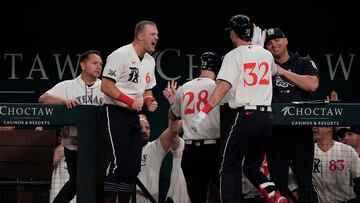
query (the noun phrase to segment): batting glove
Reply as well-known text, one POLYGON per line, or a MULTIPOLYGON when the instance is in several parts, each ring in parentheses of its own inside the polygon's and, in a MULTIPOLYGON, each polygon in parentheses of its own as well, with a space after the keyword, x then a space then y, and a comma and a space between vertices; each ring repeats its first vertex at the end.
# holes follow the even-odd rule
POLYGON ((257 45, 263 47, 264 47, 264 44, 266 36, 266 30, 264 30, 262 31, 260 27, 258 27, 258 26, 254 28, 253 37, 251 42, 253 45, 257 45))
POLYGON ((196 132, 198 131, 198 127, 200 124, 205 118, 207 114, 201 111, 194 117, 193 118, 191 122, 191 129, 196 132))

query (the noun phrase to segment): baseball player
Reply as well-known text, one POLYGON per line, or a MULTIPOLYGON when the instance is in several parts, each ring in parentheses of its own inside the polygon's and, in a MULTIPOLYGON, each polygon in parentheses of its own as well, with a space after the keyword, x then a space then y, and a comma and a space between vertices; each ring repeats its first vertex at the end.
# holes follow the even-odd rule
MULTIPOLYGON (((290 163, 292 164, 292 168, 299 185, 299 202, 317 202, 317 196, 312 184, 312 176, 314 149, 314 142, 311 128, 306 126, 275 126, 274 128, 270 146, 267 153, 269 168, 271 172, 271 178, 275 183, 283 195, 287 195, 287 176, 290 163)), ((314 99, 313 92, 316 91, 319 85, 319 78, 318 70, 313 60, 309 57, 301 57, 296 53, 289 52, 287 47, 288 40, 284 33, 278 28, 267 29, 266 36, 265 46, 272 54, 278 67, 278 76, 273 79, 273 103, 290 103, 296 101, 309 101, 314 99)))
MULTIPOLYGON (((169 120, 169 127, 155 140, 149 142, 150 136, 150 126, 146 116, 144 114, 140 114, 140 118, 141 134, 145 142, 142 151, 141 170, 138 176, 139 179, 155 200, 158 202, 159 192, 159 177, 161 165, 164 158, 170 150, 173 155, 173 163, 170 181, 170 186, 167 197, 171 198, 175 203, 189 203, 190 201, 187 191, 185 179, 181 167, 181 162, 184 146, 184 140, 177 135, 182 128, 181 123, 182 122, 169 120)), ((176 90, 176 84, 173 82, 169 82, 167 88, 163 91, 166 99, 172 104, 176 90)), ((136 190, 136 203, 149 203, 150 201, 139 186, 136 190)))
POLYGON ((104 104, 100 110, 99 116, 100 120, 99 131, 105 139, 105 161, 106 173, 104 185, 104 201, 108 203, 115 202, 118 195, 119 202, 128 202, 132 192, 135 188, 136 178, 140 170, 142 145, 142 141, 139 129, 139 118, 138 113, 145 103, 147 110, 151 112, 155 111, 157 107, 157 103, 153 97, 152 89, 156 84, 154 69, 155 67, 155 61, 149 53, 154 52, 158 39, 158 32, 156 24, 151 21, 141 21, 136 25, 135 30, 134 39, 132 43, 121 47, 110 54, 107 58, 106 64, 104 68, 101 89, 105 94, 104 99, 104 104))
MULTIPOLYGON (((103 63, 99 52, 95 50, 89 50, 80 55, 80 65, 82 72, 76 79, 63 81, 59 83, 39 97, 39 102, 51 104, 65 104, 69 109, 74 108, 78 105, 95 105, 100 106, 103 102, 103 94, 100 89, 101 85, 101 80, 98 79, 101 73, 103 63)), ((77 147, 76 139, 77 135, 77 130, 76 126, 66 126, 60 131, 62 144, 64 147, 65 160, 67 165, 67 169, 69 174, 69 179, 62 188, 55 198, 53 202, 70 202, 76 194, 77 147)))
MULTIPOLYGON (((61 143, 54 149, 53 167, 51 183, 49 198, 49 203, 52 203, 55 197, 61 189, 65 183, 69 180, 69 174, 67 170, 67 166, 65 161, 64 152, 64 148, 61 143)), ((72 203, 76 203, 76 196, 69 202, 72 203)))
POLYGON ((342 143, 332 140, 333 131, 333 127, 313 127, 314 138, 317 142, 315 145, 314 161, 313 180, 316 187, 320 203, 325 203, 356 202, 360 202, 360 159, 355 150, 351 147, 342 143))
POLYGON ((182 119, 183 128, 184 132, 183 137, 185 141, 185 148, 181 164, 183 169, 191 201, 192 202, 206 202, 208 191, 207 192, 209 181, 212 180, 218 187, 219 177, 218 173, 220 160, 220 124, 219 115, 220 117, 219 107, 215 108, 204 121, 204 123, 199 131, 195 132, 191 129, 190 125, 193 118, 205 104, 209 96, 215 87, 215 78, 221 65, 221 58, 217 53, 211 52, 204 52, 200 58, 201 63, 200 70, 200 76, 184 84, 177 90, 174 103, 172 106, 172 111, 174 118, 182 119))
POLYGON ((349 145, 355 149, 355 150, 359 155, 360 157, 360 127, 358 126, 351 126, 350 128, 346 128, 344 131, 344 137, 342 138, 342 142, 345 144, 349 145))
POLYGON ((230 131, 227 136, 222 154, 220 173, 220 192, 221 202, 225 203, 230 202, 239 202, 241 191, 242 161, 244 157, 243 171, 252 184, 256 187, 269 202, 287 202, 287 199, 281 196, 272 182, 259 170, 269 143, 272 131, 272 115, 271 111, 272 89, 272 75, 276 75, 277 69, 271 53, 260 46, 251 44, 254 28, 251 19, 245 15, 236 15, 230 18, 228 29, 230 32, 230 38, 235 48, 226 54, 223 60, 221 68, 217 77, 216 86, 208 101, 197 115, 193 119, 191 126, 195 131, 200 131, 202 122, 213 108, 220 103, 227 93, 230 108, 236 110, 237 112, 233 119, 230 131))
MULTIPOLYGON (((143 148, 142 153, 141 170, 138 176, 139 179, 156 201, 158 202, 159 194, 159 177, 161 165, 164 158, 170 150, 173 155, 173 165, 171 174, 170 187, 167 197, 171 198, 174 202, 185 203, 189 203, 190 201, 187 191, 185 179, 180 164, 185 142, 175 133, 171 131, 169 126, 160 136, 158 139, 147 143, 143 148)), ((145 116, 141 115, 140 117, 141 133, 145 141, 150 139, 150 129, 149 124, 145 116)), ((136 203, 150 203, 149 199, 139 187, 136 188, 136 203)), ((181 128, 180 123, 176 128, 181 128)), ((177 124, 169 124, 173 126, 177 124)))

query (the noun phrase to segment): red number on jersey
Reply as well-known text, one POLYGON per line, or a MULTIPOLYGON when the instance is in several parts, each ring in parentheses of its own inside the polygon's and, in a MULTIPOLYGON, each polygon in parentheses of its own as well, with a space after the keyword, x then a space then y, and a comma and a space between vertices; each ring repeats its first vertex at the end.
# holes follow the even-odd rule
POLYGON ((146 83, 149 83, 150 81, 150 73, 147 73, 146 76, 146 83))
POLYGON ((269 70, 269 64, 267 62, 263 62, 259 64, 259 69, 262 69, 263 66, 264 70, 265 68, 264 73, 259 82, 259 84, 264 85, 269 85, 269 79, 266 79, 266 76, 269 70))
POLYGON ((258 84, 261 85, 269 85, 269 79, 266 78, 267 74, 269 70, 269 64, 266 62, 261 62, 258 67, 259 70, 264 70, 264 72, 259 81, 258 82, 258 77, 257 73, 254 72, 255 66, 256 68, 256 63, 245 63, 244 66, 244 71, 245 75, 246 73, 252 78, 251 80, 247 80, 245 76, 244 81, 244 86, 253 86, 258 84), (247 73, 247 69, 250 69, 250 72, 247 73))
POLYGON ((193 114, 195 112, 194 107, 190 108, 189 106, 192 102, 194 99, 194 93, 192 92, 186 92, 183 96, 183 101, 184 101, 186 96, 188 96, 189 97, 188 102, 184 111, 185 116, 187 114, 193 114))
POLYGON ((344 170, 345 166, 344 165, 344 160, 331 160, 329 163, 329 170, 332 171, 336 171, 336 170, 340 171, 344 170))
POLYGON ((184 113, 185 115, 190 114, 194 114, 195 112, 195 106, 198 112, 200 111, 200 105, 203 104, 204 106, 207 101, 208 96, 208 92, 207 90, 203 90, 199 92, 196 99, 195 100, 195 96, 194 92, 188 92, 184 93, 183 98, 183 102, 185 99, 185 97, 189 97, 188 101, 185 108, 184 113), (193 103, 197 103, 195 105, 193 103), (192 108, 190 107, 191 105, 192 107, 192 108))

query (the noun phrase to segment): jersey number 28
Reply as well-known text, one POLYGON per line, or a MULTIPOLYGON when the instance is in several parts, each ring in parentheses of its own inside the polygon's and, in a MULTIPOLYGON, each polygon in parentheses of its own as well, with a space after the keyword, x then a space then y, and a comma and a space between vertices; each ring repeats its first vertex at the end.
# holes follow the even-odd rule
POLYGON ((209 95, 207 90, 201 90, 195 97, 195 93, 190 91, 189 92, 185 92, 183 96, 183 101, 185 101, 186 97, 188 97, 188 101, 184 110, 184 114, 186 115, 195 113, 195 106, 196 108, 198 113, 200 110, 200 105, 203 104, 204 106, 207 101, 209 95))

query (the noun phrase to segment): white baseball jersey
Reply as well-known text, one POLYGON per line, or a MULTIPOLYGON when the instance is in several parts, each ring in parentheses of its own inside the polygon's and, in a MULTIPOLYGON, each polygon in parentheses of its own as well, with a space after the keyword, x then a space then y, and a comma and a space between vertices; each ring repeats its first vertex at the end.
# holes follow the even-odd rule
POLYGON ((315 142, 314 167, 313 176, 313 180, 317 190, 320 201, 320 203, 328 203, 345 202, 356 197, 353 190, 353 179, 360 177, 360 159, 357 154, 355 150, 351 147, 342 143, 335 141, 333 147, 324 153, 318 146, 315 142))
MULTIPOLYGON (((77 101, 82 105, 94 105, 99 106, 103 104, 103 100, 104 96, 103 92, 101 90, 101 80, 97 79, 95 83, 91 86, 86 85, 86 84, 81 78, 80 74, 78 77, 72 80, 66 80, 59 83, 45 93, 61 98, 73 99, 77 101)), ((61 130, 62 142, 63 146, 71 150, 77 150, 76 135, 77 137, 77 127, 73 126, 66 126, 61 130)))
POLYGON ((239 46, 226 54, 223 60, 221 68, 218 74, 217 79, 223 80, 229 82, 232 87, 228 94, 228 98, 229 106, 234 109, 238 107, 250 105, 259 105, 270 106, 272 99, 272 75, 277 74, 277 69, 273 57, 270 52, 259 46, 253 45, 248 45, 244 46, 239 46))
POLYGON ((174 104, 172 106, 172 110, 175 115, 182 118, 183 132, 184 132, 183 137, 184 140, 214 139, 220 138, 220 108, 217 104, 212 111, 211 110, 199 127, 199 130, 196 132, 191 129, 190 125, 194 116, 204 107, 205 103, 209 98, 212 92, 215 87, 215 81, 209 78, 197 78, 190 81, 179 87, 176 93, 174 104))
MULTIPOLYGON (((139 180, 140 180, 154 198, 154 199, 158 201, 159 181, 159 175, 162 162, 167 152, 165 152, 161 144, 160 139, 156 139, 156 140, 148 143, 144 146, 142 151, 141 166, 141 170, 138 175, 139 180)), ((136 202, 141 203, 149 203, 150 201, 138 186, 137 187, 136 202)))
MULTIPOLYGON (((118 49, 113 52, 107 57, 106 64, 104 68, 102 76, 113 79, 117 88, 122 92, 131 98, 142 97, 145 91, 152 89, 156 85, 155 72, 155 61, 153 57, 146 52, 141 62, 134 49, 131 43, 118 49)), ((123 103, 109 97, 110 96, 105 95, 104 99, 104 103, 117 105, 127 107, 127 105, 123 103)))
MULTIPOLYGON (((65 183, 69 180, 69 176, 67 168, 67 165, 65 161, 65 157, 62 157, 58 164, 54 169, 52 173, 51 185, 49 197, 49 203, 53 203, 53 201, 56 196, 59 192, 65 183)), ((76 196, 69 202, 72 203, 76 203, 76 196)))
MULTIPOLYGON (((154 199, 158 201, 159 191, 159 178, 161 165, 164 158, 167 152, 165 152, 161 144, 160 139, 156 139, 155 141, 150 142, 145 146, 143 147, 142 156, 141 166, 141 170, 138 176, 139 179, 147 189, 153 197, 154 199)), ((181 162, 182 154, 184 147, 184 140, 180 139, 180 144, 177 150, 173 152, 173 163, 170 182, 170 186, 167 196, 173 198, 174 202, 185 203, 190 203, 189 197, 187 191, 185 179, 181 167, 181 162)), ((139 187, 137 185, 136 203, 150 203, 150 201, 139 187)))
POLYGON ((169 189, 166 197, 170 197, 175 203, 190 203, 190 199, 188 193, 187 187, 184 175, 182 169, 181 164, 182 156, 185 144, 184 140, 180 138, 180 145, 176 151, 172 151, 173 156, 172 169, 170 179, 170 184, 169 189))

